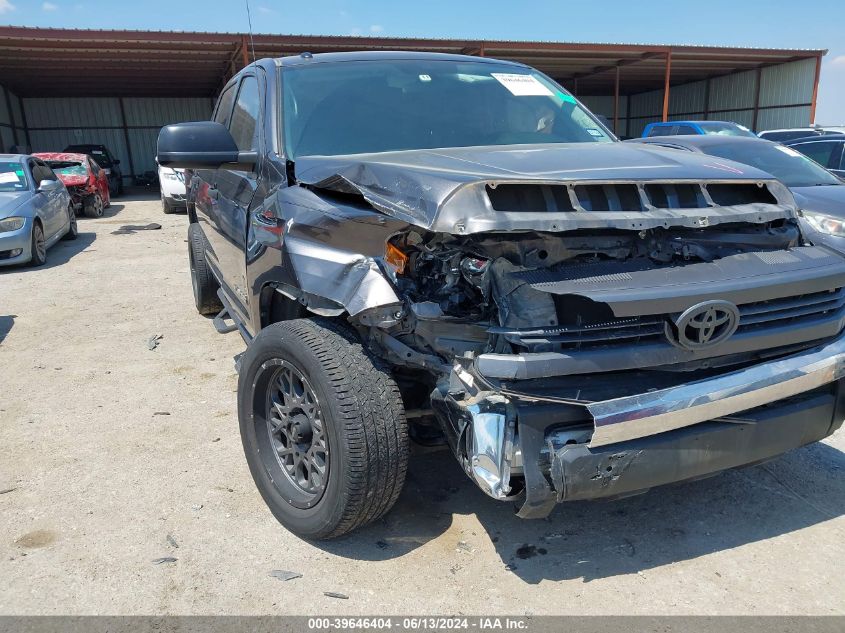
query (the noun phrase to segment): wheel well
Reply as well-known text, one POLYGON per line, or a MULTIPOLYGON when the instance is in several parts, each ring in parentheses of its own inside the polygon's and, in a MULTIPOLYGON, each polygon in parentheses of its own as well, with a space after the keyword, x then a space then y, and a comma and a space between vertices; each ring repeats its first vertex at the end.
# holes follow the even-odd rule
POLYGON ((261 327, 263 328, 277 322, 305 317, 309 315, 308 311, 303 305, 279 292, 275 287, 268 285, 263 288, 261 295, 261 327))

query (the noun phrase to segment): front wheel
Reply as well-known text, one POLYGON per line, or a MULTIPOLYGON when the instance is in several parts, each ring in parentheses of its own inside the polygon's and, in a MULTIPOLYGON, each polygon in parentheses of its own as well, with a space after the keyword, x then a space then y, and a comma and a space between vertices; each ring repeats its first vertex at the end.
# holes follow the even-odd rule
POLYGON ((47 253, 46 242, 42 226, 37 221, 33 225, 31 239, 31 254, 30 265, 35 267, 44 265, 47 260, 47 253))
POLYGON ((409 452, 407 425, 399 389, 382 362, 370 354, 350 329, 326 319, 297 319, 269 325, 252 341, 242 361, 238 387, 238 407, 241 436, 250 471, 262 497, 276 518, 292 532, 306 539, 325 539, 339 536, 382 517, 393 506, 404 484, 409 452))
POLYGON ((63 239, 69 240, 73 240, 77 239, 78 235, 78 227, 77 218, 72 204, 68 206, 68 210, 69 226, 68 232, 64 235, 63 239))

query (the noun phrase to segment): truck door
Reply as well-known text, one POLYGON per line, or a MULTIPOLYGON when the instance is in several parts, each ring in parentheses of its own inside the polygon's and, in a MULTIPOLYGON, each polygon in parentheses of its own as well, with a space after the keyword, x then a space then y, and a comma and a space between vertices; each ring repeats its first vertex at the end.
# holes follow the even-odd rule
MULTIPOLYGON (((219 253, 225 249, 222 243, 223 239, 223 234, 220 228, 219 213, 220 209, 219 200, 219 192, 217 186, 218 170, 212 169, 196 169, 192 177, 192 187, 197 221, 205 237, 207 244, 206 254, 208 262, 218 280, 223 284, 227 283, 222 274, 219 253)), ((237 84, 233 83, 225 88, 218 100, 213 120, 228 127, 237 90, 237 84)), ((233 295, 232 291, 226 287, 227 295, 233 295)))
MULTIPOLYGON (((259 164, 254 171, 217 170, 216 183, 218 191, 218 229, 222 235, 218 255, 227 284, 233 290, 238 303, 245 319, 249 313, 249 293, 246 274, 246 249, 249 209, 258 185, 259 164)), ((255 75, 244 75, 241 82, 229 124, 229 128, 239 151, 259 151, 258 140, 261 128, 259 83, 255 75)))

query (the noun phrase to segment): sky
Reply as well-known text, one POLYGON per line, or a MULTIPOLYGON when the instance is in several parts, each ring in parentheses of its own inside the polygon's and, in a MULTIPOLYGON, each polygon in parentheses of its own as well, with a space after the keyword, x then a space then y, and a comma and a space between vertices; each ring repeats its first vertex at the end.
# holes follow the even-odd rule
MULTIPOLYGON (((670 44, 829 49, 823 63, 816 121, 822 124, 845 124, 845 41, 841 25, 843 0, 711 0, 704 2, 641 0, 604 0, 600 2, 557 0, 336 0, 250 0, 254 33, 381 36, 670 44)), ((247 32, 246 0, 77 0, 0 0, 0 24, 69 28, 181 30, 247 32)))

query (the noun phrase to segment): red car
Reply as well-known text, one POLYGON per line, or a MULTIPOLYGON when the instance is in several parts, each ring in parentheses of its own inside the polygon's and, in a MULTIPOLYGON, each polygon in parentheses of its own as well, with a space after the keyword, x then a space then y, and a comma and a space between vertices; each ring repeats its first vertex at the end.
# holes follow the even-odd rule
POLYGON ((102 217, 104 209, 110 206, 110 197, 108 180, 105 172, 89 155, 76 153, 38 153, 33 155, 45 161, 65 185, 71 197, 77 216, 81 209, 87 217, 102 217))

